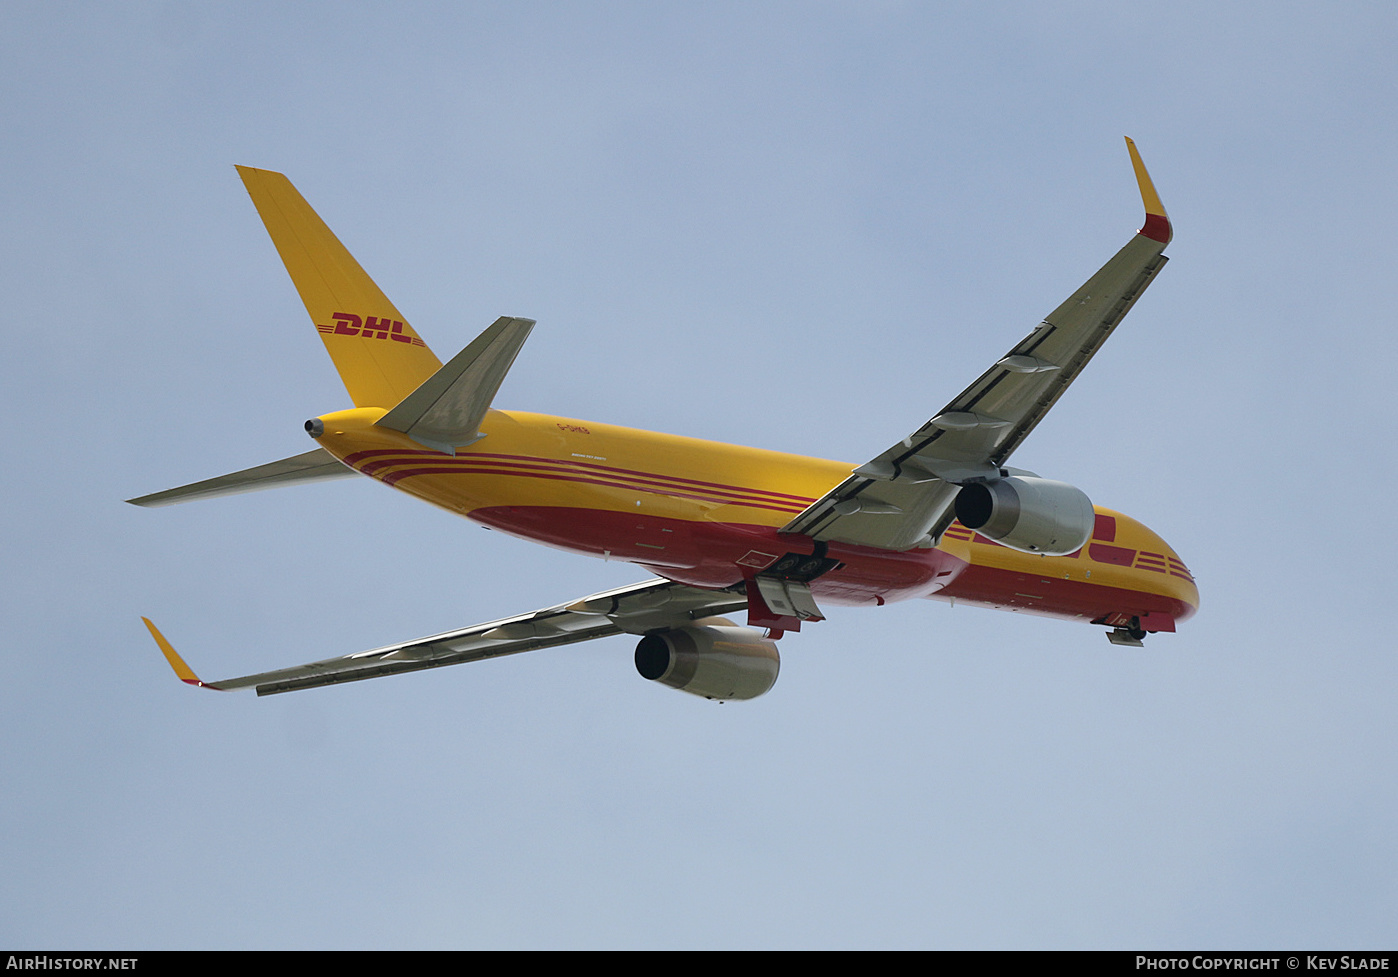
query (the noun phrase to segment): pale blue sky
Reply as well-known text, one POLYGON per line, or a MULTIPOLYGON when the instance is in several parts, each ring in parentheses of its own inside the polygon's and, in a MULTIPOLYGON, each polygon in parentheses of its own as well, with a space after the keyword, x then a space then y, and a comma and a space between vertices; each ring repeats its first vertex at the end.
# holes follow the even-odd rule
POLYGON ((9 232, 0 277, 8 315, 0 606, 8 623, 0 682, 0 945, 49 947, 1387 947, 1398 943, 1398 731, 1392 644, 1394 425, 1395 10, 1391 4, 187 4, 5 4, 0 42, 0 197, 9 232), (148 511, 120 500, 307 450, 301 422, 346 398, 233 170, 235 162, 285 171, 441 356, 452 354, 501 313, 539 319, 497 404, 862 462, 917 426, 1083 282, 1140 224, 1123 134, 1136 137, 1176 227, 1170 265, 1014 463, 1069 482, 1160 531, 1200 579, 1201 614, 1140 652, 1110 647, 1098 629, 929 602, 847 611, 784 641, 781 681, 761 700, 718 706, 644 682, 623 639, 269 699, 195 691, 175 682, 137 618, 152 615, 200 673, 216 678, 341 654, 558 602, 646 575, 490 533, 370 483, 341 482, 148 511))

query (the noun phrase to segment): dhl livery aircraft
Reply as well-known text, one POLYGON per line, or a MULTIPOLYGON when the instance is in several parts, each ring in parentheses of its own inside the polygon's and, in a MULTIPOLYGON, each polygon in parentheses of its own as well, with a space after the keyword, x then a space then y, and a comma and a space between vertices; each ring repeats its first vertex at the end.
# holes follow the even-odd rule
POLYGON ((642 676, 710 699, 750 699, 770 690, 778 674, 777 638, 824 618, 822 607, 929 598, 1025 611, 1105 625, 1112 643, 1138 646, 1148 632, 1171 632, 1198 607, 1198 591, 1186 565, 1159 536, 1132 518, 1096 506, 1073 485, 1007 466, 1010 457, 1091 359, 1164 264, 1172 226, 1132 141, 1126 140, 1147 213, 1143 227, 1116 255, 1013 348, 919 428, 861 466, 557 417, 491 408, 493 397, 535 323, 528 318, 502 317, 444 365, 283 175, 240 166, 239 173, 355 405, 305 422, 314 450, 266 465, 132 500, 140 506, 156 506, 261 488, 361 474, 500 531, 587 554, 640 564, 657 577, 529 613, 338 658, 217 682, 200 681, 150 620, 145 623, 180 679, 217 690, 254 688, 262 695, 415 671, 627 633, 639 637, 634 660, 642 676), (745 627, 721 616, 746 614, 745 627))

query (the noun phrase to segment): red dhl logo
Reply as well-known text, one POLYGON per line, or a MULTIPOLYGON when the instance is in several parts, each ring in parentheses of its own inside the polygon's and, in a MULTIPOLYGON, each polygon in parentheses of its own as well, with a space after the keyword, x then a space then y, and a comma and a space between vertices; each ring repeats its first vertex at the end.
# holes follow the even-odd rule
POLYGON ((421 339, 404 333, 404 322, 371 316, 363 318, 349 313, 337 312, 331 316, 336 322, 334 326, 317 324, 316 328, 320 333, 347 336, 358 336, 362 338, 386 339, 421 347, 426 345, 421 339))

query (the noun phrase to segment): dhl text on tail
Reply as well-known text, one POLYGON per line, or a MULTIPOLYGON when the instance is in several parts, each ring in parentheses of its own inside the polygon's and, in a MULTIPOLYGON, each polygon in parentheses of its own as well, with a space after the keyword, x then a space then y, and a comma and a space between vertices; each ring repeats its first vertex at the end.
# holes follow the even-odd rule
POLYGON ((931 598, 1040 613, 1104 626, 1111 642, 1138 646, 1150 632, 1171 632, 1197 608, 1198 593, 1189 569, 1160 537, 1133 518, 1096 506, 1073 485, 1007 466, 1011 455, 1087 364, 1165 263, 1172 226, 1132 141, 1126 140, 1145 207, 1145 224, 1120 251, 1021 341, 919 428, 860 466, 557 417, 495 409, 491 402, 535 322, 503 316, 444 365, 283 175, 240 166, 239 173, 355 405, 305 422, 313 450, 262 466, 131 500, 148 507, 307 481, 363 475, 490 527, 533 541, 639 565, 657 576, 640 583, 447 633, 299 666, 215 682, 201 681, 148 619, 150 632, 181 680, 197 686, 271 694, 483 659, 625 633, 636 636, 635 664, 644 677, 711 699, 748 699, 770 690, 779 672, 778 638, 824 619, 821 607, 931 598))

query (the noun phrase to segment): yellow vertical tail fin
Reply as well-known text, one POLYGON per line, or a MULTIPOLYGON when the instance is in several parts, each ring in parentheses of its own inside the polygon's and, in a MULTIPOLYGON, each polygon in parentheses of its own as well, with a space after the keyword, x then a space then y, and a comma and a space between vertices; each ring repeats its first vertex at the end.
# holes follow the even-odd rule
POLYGON ((356 407, 394 407, 442 366, 439 360, 285 176, 272 171, 239 166, 237 170, 356 407))

